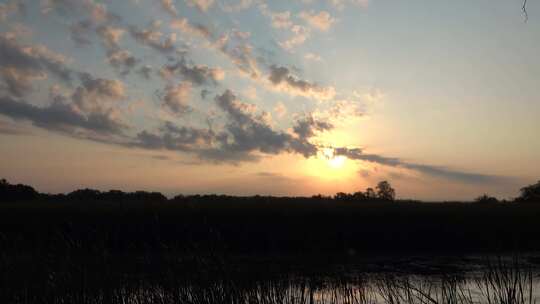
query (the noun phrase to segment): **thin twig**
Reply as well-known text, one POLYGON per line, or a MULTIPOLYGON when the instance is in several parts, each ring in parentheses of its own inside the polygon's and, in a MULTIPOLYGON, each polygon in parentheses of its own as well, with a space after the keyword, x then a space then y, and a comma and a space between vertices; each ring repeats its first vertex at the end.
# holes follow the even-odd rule
POLYGON ((528 20, 527 5, 527 0, 524 0, 523 4, 522 9, 524 15, 525 21, 526 23, 528 20))

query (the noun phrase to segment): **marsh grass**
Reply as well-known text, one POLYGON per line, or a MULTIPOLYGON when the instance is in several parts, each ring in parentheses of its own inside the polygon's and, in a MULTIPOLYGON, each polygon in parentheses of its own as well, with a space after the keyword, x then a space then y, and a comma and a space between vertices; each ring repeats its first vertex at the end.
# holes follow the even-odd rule
MULTIPOLYGON (((49 269, 46 277, 27 273, 24 277, 3 278, 0 288, 0 303, 70 303, 93 304, 102 303, 121 304, 140 304, 149 303, 168 304, 179 303, 202 304, 218 303, 245 304, 428 304, 535 304, 533 271, 516 258, 506 259, 500 257, 486 260, 485 267, 472 276, 442 274, 435 276, 383 273, 350 275, 333 273, 325 276, 308 276, 292 273, 282 273, 278 275, 266 275, 243 273, 232 269, 215 271, 210 269, 183 271, 170 265, 153 272, 146 269, 151 263, 140 269, 140 273, 114 270, 114 266, 107 270, 93 268, 97 265, 82 265, 68 261, 63 269, 49 269)), ((204 263, 205 267, 214 263, 204 263)))

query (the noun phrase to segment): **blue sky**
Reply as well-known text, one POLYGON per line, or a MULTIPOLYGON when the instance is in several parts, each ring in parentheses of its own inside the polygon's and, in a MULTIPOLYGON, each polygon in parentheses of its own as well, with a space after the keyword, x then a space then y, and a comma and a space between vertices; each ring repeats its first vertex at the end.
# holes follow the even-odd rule
POLYGON ((83 187, 160 190, 166 193, 208 193, 294 195, 359 191, 381 180, 390 180, 401 197, 442 200, 471 198, 485 192, 504 198, 516 196, 520 187, 539 179, 540 161, 538 76, 540 72, 540 4, 529 0, 526 21, 519 1, 460 1, 304 0, 291 1, 231 0, 133 0, 125 1, 71 0, 0 0, 0 116, 0 169, 8 180, 33 184, 42 191, 58 192, 83 187))

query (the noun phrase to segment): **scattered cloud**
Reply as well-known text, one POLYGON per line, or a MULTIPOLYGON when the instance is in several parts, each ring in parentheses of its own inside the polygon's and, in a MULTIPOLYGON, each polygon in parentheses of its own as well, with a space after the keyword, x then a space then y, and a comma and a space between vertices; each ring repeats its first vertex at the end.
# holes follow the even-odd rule
POLYGON ((193 7, 195 7, 201 11, 204 12, 208 11, 208 9, 212 7, 214 3, 214 0, 186 0, 187 5, 193 7))
POLYGON ((63 132, 72 135, 77 135, 77 131, 81 129, 101 134, 119 134, 127 126, 114 116, 114 112, 90 112, 86 114, 81 111, 75 104, 66 103, 61 99, 55 99, 51 105, 44 107, 39 107, 23 102, 17 101, 8 97, 0 97, 0 114, 4 115, 16 120, 27 120, 36 126, 41 128, 63 132))
POLYGON ((331 16, 327 11, 321 11, 317 13, 313 11, 302 11, 299 15, 301 19, 302 19, 308 24, 312 27, 317 29, 321 31, 327 31, 337 20, 331 16))
POLYGON ((177 38, 176 33, 172 33, 164 38, 165 35, 159 31, 159 22, 152 24, 148 29, 139 29, 135 26, 130 27, 130 33, 135 40, 144 45, 146 45, 162 53, 172 53, 175 49, 175 43, 177 38))
POLYGON ((178 13, 178 12, 173 2, 173 0, 161 0, 161 2, 163 9, 173 17, 177 17, 178 13))
POLYGON ((186 18, 176 19, 172 20, 170 24, 170 28, 174 30, 179 30, 184 33, 208 39, 212 39, 212 33, 210 29, 204 25, 197 23, 192 23, 186 18))
POLYGON ((3 81, 2 86, 3 90, 14 96, 20 97, 31 91, 32 85, 32 81, 38 79, 45 79, 49 73, 53 75, 58 79, 66 83, 70 83, 72 78, 72 72, 67 66, 67 58, 54 52, 42 45, 22 45, 18 43, 14 35, 15 34, 9 33, 0 34, 0 72, 3 81))
POLYGON ((171 111, 176 114, 182 114, 190 111, 189 102, 192 90, 192 86, 190 82, 183 82, 176 85, 167 85, 164 90, 162 98, 165 107, 171 111))
POLYGON ((9 16, 17 13, 21 13, 25 12, 26 8, 25 4, 22 1, 18 0, 9 0, 4 3, 0 3, 0 21, 4 21, 8 19, 9 16))
POLYGON ((270 68, 270 74, 268 79, 273 86, 279 89, 290 93, 294 95, 299 95, 320 100, 329 100, 334 98, 336 94, 334 87, 324 87, 301 79, 291 74, 291 71, 287 67, 272 65, 270 68))
POLYGON ((252 0, 239 0, 234 3, 230 3, 234 1, 227 0, 222 2, 222 9, 226 12, 236 12, 241 11, 247 9, 253 5, 254 1, 252 0))
POLYGON ((291 20, 291 15, 290 11, 285 11, 281 12, 274 12, 269 14, 269 15, 271 19, 271 23, 272 27, 279 29, 285 29, 290 28, 293 24, 291 20))
POLYGON ((312 53, 306 53, 304 56, 304 57, 306 60, 320 62, 324 60, 319 56, 319 55, 312 53))
POLYGON ((290 28, 290 29, 293 36, 286 40, 279 43, 280 46, 284 49, 289 51, 300 45, 301 45, 310 37, 311 31, 306 27, 299 25, 295 25, 290 28))
POLYGON ((339 10, 343 10, 348 4, 356 6, 359 6, 365 8, 369 6, 370 0, 328 0, 333 6, 339 10))
POLYGON ((217 85, 219 81, 223 80, 225 77, 225 71, 220 68, 213 68, 203 65, 188 64, 185 58, 183 58, 177 62, 172 64, 166 65, 162 68, 162 74, 165 78, 169 78, 174 75, 180 75, 183 79, 192 83, 199 86, 202 85, 217 85))

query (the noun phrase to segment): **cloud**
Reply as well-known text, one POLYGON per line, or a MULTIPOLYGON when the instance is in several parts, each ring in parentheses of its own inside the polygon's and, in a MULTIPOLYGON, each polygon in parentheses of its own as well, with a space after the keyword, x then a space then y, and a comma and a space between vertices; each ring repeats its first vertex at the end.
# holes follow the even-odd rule
POLYGON ((233 29, 223 34, 216 39, 215 40, 214 35, 210 29, 203 25, 190 23, 187 19, 183 18, 184 19, 176 19, 171 22, 170 27, 188 34, 204 38, 208 42, 207 48, 212 49, 226 56, 237 68, 240 72, 252 78, 258 78, 260 73, 256 59, 253 54, 253 47, 246 41, 250 34, 249 32, 242 32, 233 29))
POLYGON ((144 65, 138 69, 137 73, 147 80, 148 80, 151 78, 151 74, 153 70, 153 68, 149 65, 144 65))
POLYGON ((187 61, 183 58, 177 62, 173 64, 167 65, 163 67, 163 71, 164 75, 169 76, 177 74, 181 76, 185 80, 199 86, 202 85, 217 85, 218 81, 223 80, 225 76, 225 72, 220 68, 213 68, 203 65, 188 65, 187 61))
POLYGON ((369 4, 370 0, 328 0, 333 6, 340 10, 342 10, 345 8, 347 4, 350 4, 366 8, 369 4))
POLYGON ((351 149, 345 148, 334 148, 334 155, 343 155, 350 159, 370 162, 392 167, 400 167, 416 171, 428 175, 468 183, 491 183, 498 182, 505 179, 504 177, 474 173, 465 172, 453 170, 447 168, 435 166, 420 164, 406 162, 398 158, 394 158, 386 157, 375 154, 370 154, 364 153, 362 149, 356 148, 351 149))
POLYGON ((126 31, 126 30, 120 27, 108 26, 101 26, 96 29, 96 32, 101 39, 103 45, 107 52, 107 62, 118 72, 123 76, 129 74, 134 67, 139 63, 139 60, 132 55, 130 51, 121 48, 119 43, 126 31))
POLYGON ((119 16, 109 13, 105 4, 95 0, 41 0, 40 2, 42 14, 47 14, 51 12, 55 12, 62 16, 77 16, 82 18, 80 19, 86 19, 94 25, 103 23, 116 22, 120 20, 119 16))
POLYGON ((323 61, 321 57, 319 55, 312 53, 306 53, 304 56, 305 59, 311 61, 315 61, 319 62, 323 61))
POLYGON ((25 5, 22 1, 18 0, 9 0, 4 3, 0 3, 0 21, 5 21, 10 15, 23 12, 25 11, 25 5))
POLYGON ((124 84, 118 80, 112 80, 101 78, 95 78, 89 74, 83 74, 80 76, 81 80, 81 85, 75 91, 72 96, 73 102, 78 105, 78 107, 86 111, 98 110, 110 104, 122 99, 126 98, 126 90, 124 84))
POLYGON ((280 42, 279 43, 280 46, 286 50, 291 50, 297 46, 302 44, 309 38, 311 33, 309 29, 309 28, 299 25, 295 25, 291 27, 291 31, 293 35, 292 37, 284 41, 280 42))
POLYGON ((34 90, 32 84, 35 80, 44 79, 46 78, 46 74, 40 71, 28 70, 19 69, 11 67, 0 67, 0 75, 3 82, 0 86, 0 91, 6 92, 12 96, 17 97, 21 97, 34 90))
POLYGON ((171 111, 176 114, 180 114, 188 112, 190 108, 188 104, 190 99, 192 90, 192 86, 190 82, 183 82, 176 85, 166 85, 162 98, 165 107, 171 111))
POLYGON ((201 129, 190 127, 179 127, 167 121, 158 131, 154 133, 146 131, 143 131, 137 134, 136 139, 127 145, 153 150, 162 149, 174 151, 191 152, 200 150, 211 145, 217 136, 210 130, 201 129))
POLYGON ((294 128, 294 135, 280 131, 274 130, 269 123, 264 112, 257 115, 257 107, 251 104, 247 104, 240 101, 237 98, 229 89, 221 95, 215 97, 216 104, 228 115, 229 119, 225 129, 228 135, 222 142, 219 150, 208 151, 212 153, 205 155, 223 160, 232 155, 237 154, 244 156, 248 160, 253 160, 258 158, 252 152, 260 152, 266 154, 277 154, 285 152, 299 153, 306 157, 314 156, 317 152, 317 147, 309 141, 317 132, 325 131, 331 129, 331 126, 316 120, 311 117, 302 119, 298 121, 294 128))
POLYGON ((130 73, 130 72, 137 64, 140 61, 133 56, 132 56, 130 52, 126 50, 117 50, 113 50, 107 53, 107 62, 124 76, 130 73))
POLYGON ((308 24, 312 27, 317 29, 321 31, 327 31, 337 20, 331 16, 327 11, 320 11, 318 14, 313 11, 302 11, 298 16, 303 19, 308 24))
POLYGON ((320 100, 329 100, 334 98, 336 93, 334 87, 323 87, 318 85, 301 79, 291 74, 290 70, 286 67, 273 65, 270 68, 270 74, 268 79, 273 86, 279 89, 290 93, 294 95, 299 95, 320 100))
POLYGON ((16 101, 8 97, 0 97, 0 114, 2 114, 16 120, 28 120, 35 126, 46 129, 64 132, 74 135, 78 128, 103 134, 119 134, 126 126, 115 118, 111 112, 93 112, 86 114, 82 113, 75 105, 71 104, 65 103, 59 99, 55 100, 51 105, 44 107, 39 107, 26 103, 16 101))
POLYGON ((234 32, 225 34, 210 45, 229 58, 239 71, 255 79, 259 77, 261 73, 258 67, 257 61, 253 54, 253 47, 245 41, 245 35, 238 35, 238 32, 234 31, 234 32))
POLYGON ((196 23, 194 24, 190 23, 188 19, 184 18, 179 19, 175 19, 171 21, 170 26, 171 29, 178 30, 182 31, 184 33, 208 39, 212 38, 212 33, 210 29, 204 25, 196 23))
POLYGON ((177 17, 178 13, 178 12, 174 4, 173 5, 173 0, 161 0, 162 7, 163 7, 165 11, 171 15, 173 17, 177 17))
POLYGON ((93 23, 89 20, 83 20, 78 22, 73 23, 69 28, 70 32, 70 36, 77 46, 83 46, 90 45, 91 41, 89 37, 93 30, 93 23))
POLYGON ((163 39, 164 34, 158 30, 158 24, 154 23, 150 28, 141 30, 134 26, 130 27, 130 33, 135 40, 144 45, 146 45, 160 52, 165 53, 171 53, 176 49, 175 45, 176 39, 176 34, 174 33, 169 34, 168 37, 163 39))
POLYGON ((164 149, 176 151, 193 153, 201 159, 216 162, 229 162, 234 163, 259 160, 262 154, 273 155, 284 153, 297 153, 307 157, 316 155, 319 147, 309 141, 318 133, 332 129, 330 124, 319 121, 310 116, 299 119, 294 125, 293 132, 289 133, 278 130, 272 128, 269 113, 259 111, 255 105, 241 102, 232 91, 226 90, 223 94, 215 96, 216 105, 226 114, 226 123, 222 130, 214 131, 212 127, 205 129, 181 126, 177 127, 168 122, 156 132, 142 131, 127 145, 149 149, 164 149))
POLYGON ((206 12, 209 8, 213 6, 214 2, 214 0, 186 0, 187 5, 193 7, 195 7, 201 11, 206 12))
POLYGON ((237 3, 231 4, 232 1, 228 0, 223 3, 222 8, 225 12, 236 12, 241 11, 247 9, 252 6, 252 5, 254 1, 252 0, 238 0, 237 3))
POLYGON ((30 45, 24 46, 19 44, 12 33, 5 33, 0 35, 0 72, 2 77, 4 89, 10 94, 18 97, 22 96, 32 88, 32 80, 47 78, 47 73, 50 73, 59 79, 66 83, 71 83, 72 72, 67 66, 67 59, 63 56, 52 51, 42 45, 30 45))
POLYGON ((96 31, 98 35, 102 40, 104 46, 108 49, 118 49, 119 47, 119 42, 122 37, 126 31, 123 28, 110 26, 101 26, 96 29, 96 31))
POLYGON ((271 23, 272 27, 279 29, 283 29, 290 28, 293 24, 291 20, 291 15, 290 11, 285 11, 281 12, 275 12, 269 13, 269 15, 271 19, 271 23))
POLYGON ((313 137, 317 132, 325 131, 330 130, 333 128, 332 124, 323 121, 319 121, 313 118, 313 116, 308 116, 297 121, 296 125, 293 128, 293 132, 298 135, 299 138, 306 139, 313 137))
POLYGON ((125 99, 126 95, 124 86, 120 81, 100 78, 95 78, 88 74, 80 74, 81 84, 70 94, 63 92, 58 85, 51 86, 48 99, 47 106, 37 106, 20 99, 15 99, 8 96, 0 97, 0 114, 15 120, 23 120, 31 122, 34 126, 68 135, 73 137, 93 140, 108 143, 117 143, 117 139, 125 137, 124 131, 130 128, 125 122, 118 107, 118 101, 125 99))

